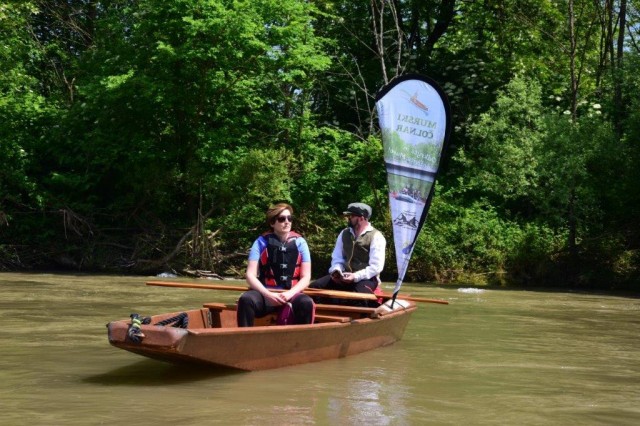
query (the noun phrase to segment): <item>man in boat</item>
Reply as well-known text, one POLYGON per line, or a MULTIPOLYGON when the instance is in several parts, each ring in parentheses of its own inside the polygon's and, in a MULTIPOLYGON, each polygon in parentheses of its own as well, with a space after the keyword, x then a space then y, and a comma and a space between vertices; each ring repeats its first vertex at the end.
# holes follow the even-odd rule
POLYGON ((291 315, 295 324, 309 324, 313 322, 314 308, 314 301, 302 292, 309 285, 311 273, 311 257, 306 240, 300 235, 292 230, 293 209, 289 204, 281 203, 269 208, 266 217, 271 230, 256 239, 250 250, 246 275, 246 280, 251 290, 242 294, 238 302, 237 319, 239 328, 253 326, 255 317, 259 318, 275 312, 294 311, 291 315), (278 293, 270 290, 284 290, 278 293))
MULTIPOLYGON (((369 221, 373 212, 369 205, 362 203, 351 203, 343 213, 349 225, 339 233, 334 247, 329 274, 311 283, 310 287, 315 288, 357 292, 362 293, 375 294, 380 282, 379 276, 384 267, 385 257, 386 240, 382 233, 371 225, 369 221)), ((361 305, 370 305, 366 302, 353 302, 350 304, 361 305)), ((331 303, 337 303, 333 299, 331 303)))

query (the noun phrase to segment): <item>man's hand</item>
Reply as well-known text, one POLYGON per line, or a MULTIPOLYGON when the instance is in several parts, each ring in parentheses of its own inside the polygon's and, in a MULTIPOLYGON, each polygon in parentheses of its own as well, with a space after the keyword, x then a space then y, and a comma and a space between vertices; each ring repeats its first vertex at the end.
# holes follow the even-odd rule
POLYGON ((353 273, 346 272, 342 274, 342 277, 341 282, 345 284, 351 284, 354 282, 355 276, 353 273))
POLYGON ((336 269, 331 273, 331 277, 334 282, 344 284, 351 284, 354 282, 354 278, 355 278, 354 274, 349 272, 343 272, 338 269, 336 269))

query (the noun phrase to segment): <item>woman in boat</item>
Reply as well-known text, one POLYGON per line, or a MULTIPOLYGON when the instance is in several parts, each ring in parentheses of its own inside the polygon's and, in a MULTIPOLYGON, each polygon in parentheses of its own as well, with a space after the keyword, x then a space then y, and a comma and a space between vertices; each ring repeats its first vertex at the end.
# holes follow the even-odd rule
POLYGON ((302 292, 310 284, 311 268, 311 258, 306 240, 300 235, 292 230, 293 209, 289 204, 279 203, 270 208, 266 215, 271 230, 257 238, 251 247, 246 274, 246 281, 251 289, 242 294, 238 302, 237 319, 239 327, 253 327, 254 319, 285 309, 294 311, 292 315, 295 324, 309 324, 313 322, 314 308, 314 301, 302 292), (285 290, 281 292, 271 292, 276 289, 285 290))

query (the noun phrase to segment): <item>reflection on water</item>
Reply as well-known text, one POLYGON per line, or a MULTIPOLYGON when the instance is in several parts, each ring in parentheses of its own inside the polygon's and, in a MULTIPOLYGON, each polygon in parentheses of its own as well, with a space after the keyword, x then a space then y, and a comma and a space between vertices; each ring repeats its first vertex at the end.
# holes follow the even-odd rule
POLYGON ((133 422, 137 425, 176 424, 184 425, 219 424, 265 425, 286 424, 395 425, 434 424, 527 424, 637 424, 640 420, 640 366, 638 362, 640 311, 639 299, 608 296, 545 292, 443 289, 406 285, 403 290, 417 296, 450 300, 450 305, 425 304, 414 314, 401 343, 348 358, 267 371, 247 373, 198 367, 181 367, 146 359, 108 345, 105 323, 137 312, 143 315, 182 310, 213 301, 232 302, 239 294, 206 290, 178 289, 144 286, 145 278, 32 274, 0 274, 0 345, 0 404, 3 425, 107 425, 133 422))
POLYGON ((230 375, 243 373, 237 370, 198 366, 185 365, 181 366, 140 358, 140 361, 113 369, 106 372, 84 378, 83 382, 100 385, 117 386, 166 386, 210 380, 230 375))

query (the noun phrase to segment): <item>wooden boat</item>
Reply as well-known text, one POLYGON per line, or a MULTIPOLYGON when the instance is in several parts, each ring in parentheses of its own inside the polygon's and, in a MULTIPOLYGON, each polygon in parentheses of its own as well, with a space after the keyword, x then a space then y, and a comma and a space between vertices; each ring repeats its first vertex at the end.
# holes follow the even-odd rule
POLYGON ((411 315, 417 308, 414 302, 396 300, 393 311, 389 306, 390 302, 374 308, 321 304, 316 305, 315 323, 306 325, 275 325, 275 315, 257 319, 254 327, 238 328, 236 321, 236 306, 231 304, 205 303, 202 308, 186 311, 188 325, 187 329, 153 324, 178 316, 180 312, 168 313, 151 317, 150 324, 139 326, 144 336, 138 344, 127 336, 132 319, 111 322, 107 325, 109 342, 116 347, 151 358, 176 363, 198 363, 249 371, 278 368, 292 365, 346 357, 391 344, 401 339, 411 315))

